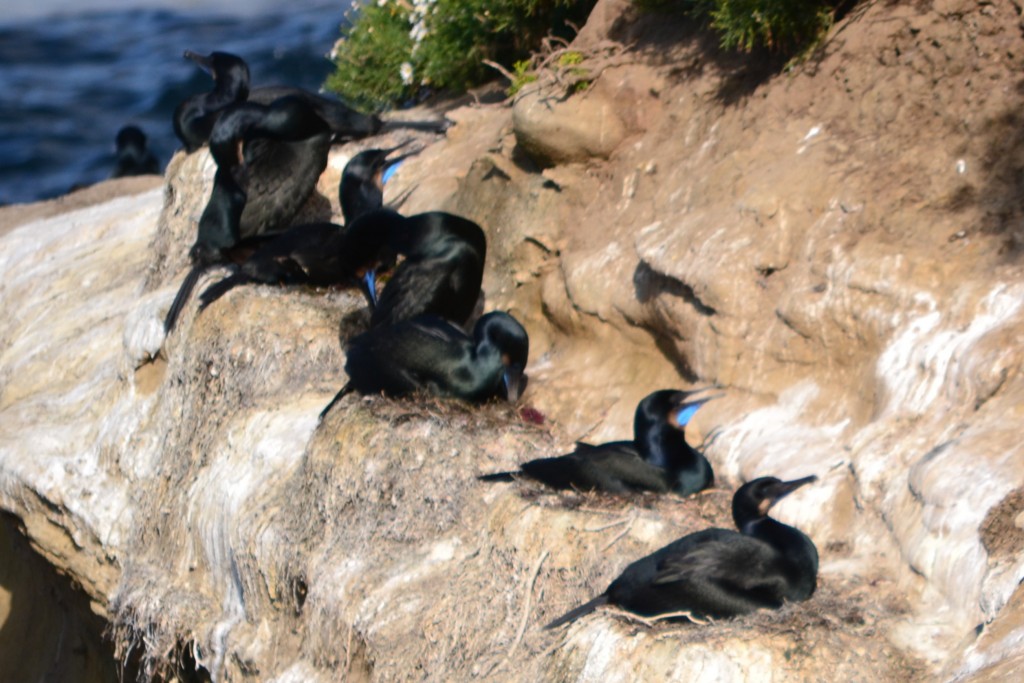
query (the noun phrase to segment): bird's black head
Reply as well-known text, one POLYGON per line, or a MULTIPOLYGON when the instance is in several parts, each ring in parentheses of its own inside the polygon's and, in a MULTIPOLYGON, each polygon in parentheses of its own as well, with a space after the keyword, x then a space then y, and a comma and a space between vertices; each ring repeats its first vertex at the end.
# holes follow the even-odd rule
POLYGON ((128 125, 121 128, 117 134, 115 143, 118 151, 130 148, 138 149, 140 150, 145 149, 147 141, 147 137, 141 129, 133 125, 128 125))
POLYGON ((474 328, 474 336, 478 347, 491 346, 500 353, 502 363, 504 367, 503 380, 507 401, 515 403, 525 387, 527 379, 524 370, 528 360, 529 346, 528 334, 521 324, 509 314, 502 312, 492 312, 480 317, 474 328))
POLYGON ((720 396, 719 394, 691 400, 695 396, 704 392, 708 389, 703 388, 687 391, 667 389, 653 392, 644 398, 638 405, 635 413, 634 428, 635 434, 642 434, 655 425, 668 424, 679 429, 683 429, 700 407, 709 401, 720 396))
POLYGON ((403 160, 415 152, 407 153, 392 159, 388 158, 392 153, 408 145, 412 139, 390 148, 373 148, 361 151, 350 159, 343 172, 342 181, 347 177, 351 177, 355 180, 374 180, 379 186, 383 184, 380 176, 385 168, 389 165, 403 160))
POLYGON ((388 160, 388 155, 406 145, 408 141, 398 146, 386 149, 375 148, 362 151, 351 158, 344 168, 339 186, 339 200, 346 224, 364 213, 381 208, 383 204, 383 174, 388 165, 403 159, 406 155, 393 160, 388 160))
POLYGON ((732 506, 734 520, 737 526, 742 529, 744 524, 757 519, 766 517, 774 504, 797 489, 809 483, 817 481, 817 476, 812 476, 790 481, 783 481, 773 477, 764 477, 752 480, 738 489, 734 495, 732 506))
POLYGON ((230 53, 222 52, 213 52, 208 55, 202 55, 187 49, 184 53, 184 57, 192 61, 210 75, 219 87, 234 87, 244 89, 245 95, 242 99, 247 98, 250 79, 250 72, 247 64, 242 58, 230 53))
POLYGON ((405 218, 396 212, 386 209, 379 209, 361 215, 346 224, 342 242, 341 267, 358 282, 371 310, 376 307, 376 292, 375 279, 378 271, 392 267, 397 258, 387 242, 391 224, 403 222, 405 218))

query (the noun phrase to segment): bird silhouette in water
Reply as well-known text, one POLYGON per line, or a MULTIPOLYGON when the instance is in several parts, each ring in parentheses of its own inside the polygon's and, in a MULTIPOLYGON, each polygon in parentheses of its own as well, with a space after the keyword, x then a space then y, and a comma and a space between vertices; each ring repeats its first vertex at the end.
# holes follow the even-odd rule
POLYGON ((517 400, 526 383, 524 369, 528 359, 529 345, 528 335, 520 323, 505 312, 491 312, 481 317, 475 324, 472 338, 446 320, 432 315, 420 316, 391 325, 374 328, 349 340, 345 368, 350 380, 321 413, 321 420, 341 398, 354 389, 365 395, 381 393, 397 397, 422 391, 439 396, 453 397, 472 402, 482 402, 495 397, 502 397, 512 403, 517 400))
POLYGON ((691 495, 712 485, 714 480, 711 466, 704 456, 686 442, 684 428, 701 406, 718 396, 689 400, 705 389, 694 391, 662 390, 653 392, 640 401, 635 411, 633 440, 593 445, 578 442, 575 452, 560 456, 538 459, 523 463, 517 471, 497 473, 479 476, 482 481, 512 481, 518 477, 528 477, 557 489, 596 490, 619 494, 643 491, 662 493, 670 492, 683 496, 691 495))
POLYGON ((116 157, 115 168, 111 175, 111 178, 161 173, 158 159, 147 149, 147 137, 141 129, 133 125, 128 125, 120 129, 116 136, 116 157))
MULTIPOLYGON (((379 247, 372 236, 386 236, 390 250, 405 257, 379 296, 372 304, 371 327, 390 325, 425 314, 435 315, 461 326, 467 322, 474 311, 480 294, 486 251, 486 237, 479 225, 468 219, 446 212, 428 212, 406 217, 392 211, 382 210, 364 215, 355 221, 350 231, 353 241, 359 240, 372 256, 379 247)), ((357 259, 365 263, 373 260, 365 256, 357 259)), ((371 293, 375 287, 369 283, 371 293)))
POLYGON ((200 296, 200 312, 235 286, 252 282, 271 284, 306 284, 324 287, 361 283, 369 299, 368 288, 372 287, 373 277, 364 277, 378 262, 387 260, 385 239, 382 235, 372 236, 368 245, 353 244, 364 235, 346 239, 347 228, 360 216, 381 208, 383 204, 383 173, 386 167, 404 159, 408 154, 389 160, 389 155, 405 146, 407 142, 391 148, 365 150, 353 156, 344 168, 339 186, 340 203, 346 227, 327 222, 298 225, 260 244, 233 274, 207 288, 200 296))
POLYGON ((735 493, 732 503, 733 518, 739 532, 717 528, 708 529, 688 535, 629 565, 601 595, 551 622, 546 628, 554 628, 592 612, 600 605, 611 604, 646 617, 685 611, 694 618, 726 618, 745 614, 760 608, 778 609, 787 601, 805 601, 815 592, 819 553, 810 538, 797 529, 774 520, 766 513, 781 499, 800 487, 816 480, 815 475, 792 481, 782 481, 773 477, 759 478, 747 483, 735 493))

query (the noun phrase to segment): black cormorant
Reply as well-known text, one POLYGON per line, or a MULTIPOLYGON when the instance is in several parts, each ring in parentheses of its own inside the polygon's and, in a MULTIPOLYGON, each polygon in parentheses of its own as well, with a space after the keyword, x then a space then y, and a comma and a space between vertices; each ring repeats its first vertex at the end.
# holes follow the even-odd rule
POLYGON ((517 400, 525 383, 524 369, 528 358, 529 342, 527 333, 520 323, 505 312, 491 312, 481 317, 474 327, 472 338, 450 323, 436 316, 425 315, 391 325, 374 328, 353 338, 347 345, 346 371, 350 380, 321 413, 321 420, 339 399, 354 389, 363 394, 384 393, 391 396, 402 396, 422 390, 435 395, 453 397, 473 402, 480 402, 503 395, 510 403, 517 400))
MULTIPOLYGON (((383 125, 377 117, 363 114, 336 100, 294 86, 267 86, 250 88, 250 73, 247 63, 238 56, 223 52, 214 52, 209 55, 201 55, 187 49, 184 55, 210 74, 214 81, 214 90, 189 97, 178 106, 173 117, 174 130, 188 152, 193 152, 209 140, 216 120, 227 107, 247 101, 267 106, 283 96, 299 97, 321 117, 338 139, 351 139, 369 136, 379 131, 383 125)), ((434 130, 440 129, 440 124, 434 124, 434 130)))
POLYGON ((188 97, 178 106, 173 117, 174 131, 189 153, 195 151, 209 140, 214 124, 223 111, 231 105, 248 101, 257 104, 268 105, 280 98, 288 96, 300 98, 323 119, 331 130, 335 141, 363 138, 377 133, 398 129, 417 130, 436 133, 444 132, 449 126, 448 121, 383 121, 376 116, 358 112, 338 100, 292 86, 270 86, 250 87, 250 73, 247 63, 239 56, 224 52, 213 52, 209 55, 202 55, 186 49, 184 55, 210 74, 214 82, 213 90, 188 97))
POLYGON ((244 258, 256 244, 288 228, 291 220, 312 192, 319 177, 326 165, 331 133, 328 126, 301 97, 285 96, 268 105, 245 103, 232 105, 222 112, 215 123, 210 139, 210 151, 218 166, 210 199, 200 218, 196 241, 189 252, 192 265, 165 319, 165 332, 171 331, 184 304, 202 273, 212 266, 244 258))
POLYGON ((713 473, 709 461, 685 441, 684 427, 700 407, 717 396, 690 401, 690 397, 701 391, 660 390, 650 394, 637 405, 634 422, 634 440, 593 445, 578 443, 575 452, 561 456, 538 459, 524 463, 518 471, 484 475, 478 478, 485 481, 510 481, 519 476, 526 476, 558 489, 597 490, 620 494, 639 491, 671 492, 687 497, 712 485, 713 473))
MULTIPOLYGON (((352 283, 354 277, 359 279, 379 261, 387 259, 382 253, 386 247, 384 235, 368 235, 372 244, 346 246, 346 228, 328 221, 296 226, 264 242, 241 264, 238 271, 207 288, 200 297, 202 310, 234 287, 249 282, 272 284, 309 284, 323 287, 352 283)), ((405 157, 389 160, 388 155, 402 147, 404 144, 387 149, 370 149, 358 153, 345 165, 339 186, 339 198, 346 226, 351 225, 359 216, 380 209, 383 203, 382 175, 385 167, 405 157)), ((372 278, 367 280, 366 289, 372 287, 372 278)))
POLYGON ((116 164, 111 176, 113 178, 151 174, 161 174, 158 160, 147 148, 147 137, 141 129, 133 125, 129 125, 121 128, 116 137, 116 164))
POLYGON ((772 477, 759 478, 745 484, 734 494, 732 506, 733 517, 739 532, 717 528, 708 529, 688 535, 629 565, 603 594, 548 624, 546 628, 554 628, 588 614, 602 604, 613 604, 642 616, 687 612, 695 618, 725 618, 745 614, 760 608, 778 609, 786 601, 805 601, 815 592, 818 567, 818 552, 810 538, 797 529, 774 520, 766 514, 774 504, 797 488, 816 480, 814 476, 786 482, 772 477))

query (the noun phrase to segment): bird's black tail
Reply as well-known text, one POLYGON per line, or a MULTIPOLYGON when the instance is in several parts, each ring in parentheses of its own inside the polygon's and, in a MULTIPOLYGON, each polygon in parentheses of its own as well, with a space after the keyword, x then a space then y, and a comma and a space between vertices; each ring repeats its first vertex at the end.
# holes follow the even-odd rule
POLYGON ((508 471, 506 472, 502 472, 480 475, 476 479, 489 482, 512 482, 516 480, 516 475, 521 473, 517 471, 508 471))
POLYGON ((334 406, 346 395, 355 389, 351 381, 345 384, 327 406, 323 410, 320 414, 318 420, 321 422, 334 406))
POLYGON ((608 604, 608 596, 603 594, 572 610, 551 622, 544 627, 546 629, 553 629, 570 622, 574 621, 580 617, 590 613, 600 606, 608 604))
POLYGON ((247 283, 252 280, 246 273, 236 272, 206 288, 200 295, 200 301, 199 312, 201 312, 224 295, 233 288, 247 283))
POLYGON ((202 274, 206 271, 207 265, 196 265, 189 271, 181 285, 169 309, 165 318, 164 325, 165 335, 168 335, 175 325, 179 316, 202 274))

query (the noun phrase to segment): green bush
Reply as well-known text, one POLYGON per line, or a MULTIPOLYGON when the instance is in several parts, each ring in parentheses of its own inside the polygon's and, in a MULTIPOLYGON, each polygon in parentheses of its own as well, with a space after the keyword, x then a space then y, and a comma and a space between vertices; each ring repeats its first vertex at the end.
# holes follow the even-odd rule
POLYGON ((820 0, 714 0, 713 6, 709 10, 710 24, 720 35, 722 46, 727 49, 739 49, 747 52, 762 46, 774 51, 790 54, 813 42, 831 26, 833 3, 820 0))
POLYGON ((704 22, 718 34, 722 48, 749 52, 758 48, 766 48, 776 53, 794 54, 817 41, 832 24, 835 8, 844 2, 849 4, 850 0, 634 0, 635 4, 643 9, 657 11, 674 11, 704 22))
POLYGON ((337 69, 326 81, 326 88, 340 94, 353 105, 365 109, 378 109, 381 103, 402 101, 412 95, 414 89, 402 79, 402 65, 408 61, 415 44, 409 33, 409 12, 397 3, 381 6, 373 3, 364 7, 358 21, 343 31, 342 41, 336 46, 334 59, 337 69))
POLYGON ((492 60, 506 66, 527 57, 547 34, 572 37, 566 20, 582 24, 596 0, 370 0, 361 6, 355 20, 342 30, 342 36, 335 48, 336 69, 325 85, 356 106, 378 111, 419 97, 426 92, 441 90, 462 91, 495 76, 495 72, 484 64, 484 60, 492 60))

